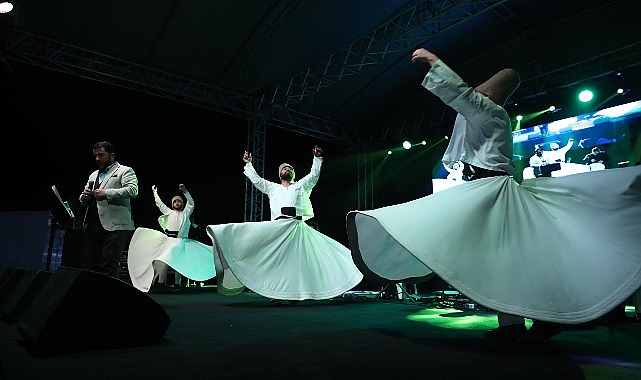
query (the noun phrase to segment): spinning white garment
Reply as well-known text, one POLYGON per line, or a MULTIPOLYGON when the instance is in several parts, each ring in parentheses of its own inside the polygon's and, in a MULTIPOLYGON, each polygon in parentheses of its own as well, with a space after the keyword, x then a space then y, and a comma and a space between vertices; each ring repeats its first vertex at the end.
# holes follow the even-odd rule
POLYGON ((222 294, 233 295, 242 292, 245 286, 256 293, 269 298, 288 300, 321 299, 328 299, 342 294, 359 284, 363 277, 354 264, 348 248, 297 219, 279 220, 211 225, 207 226, 207 232, 213 243, 216 262, 218 291, 222 294))
POLYGON ((468 182, 410 202, 367 211, 350 211, 347 216, 348 235, 353 258, 359 269, 369 278, 399 282, 414 278, 422 279, 433 271, 458 291, 482 305, 495 310, 539 320, 569 324, 582 323, 600 317, 627 299, 641 284, 641 166, 576 174, 557 178, 535 178, 518 183, 508 176, 494 177, 468 182))
POLYGON ((159 260, 167 264, 182 275, 194 281, 204 281, 214 278, 216 274, 215 262, 212 252, 212 247, 195 240, 187 238, 176 238, 170 237, 159 231, 140 227, 135 230, 130 243, 127 256, 129 274, 132 281, 132 285, 143 292, 148 292, 154 277, 154 272, 152 264, 153 260, 159 260))

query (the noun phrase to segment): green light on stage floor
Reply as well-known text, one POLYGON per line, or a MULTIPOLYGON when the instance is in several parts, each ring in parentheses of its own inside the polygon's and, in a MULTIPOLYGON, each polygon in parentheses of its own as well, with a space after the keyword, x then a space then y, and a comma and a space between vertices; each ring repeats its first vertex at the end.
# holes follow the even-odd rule
MULTIPOLYGON (((484 331, 498 327, 496 312, 490 311, 467 311, 450 308, 426 308, 408 316, 406 319, 417 322, 426 323, 444 328, 478 330, 484 331)), ((526 325, 528 328, 532 325, 532 320, 526 319, 526 325)))

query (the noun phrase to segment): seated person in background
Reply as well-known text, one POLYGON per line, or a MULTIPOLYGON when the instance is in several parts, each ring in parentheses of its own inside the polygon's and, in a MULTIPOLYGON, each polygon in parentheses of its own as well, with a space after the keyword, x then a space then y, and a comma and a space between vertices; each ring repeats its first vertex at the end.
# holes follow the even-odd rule
POLYGON ((604 168, 610 168, 611 166, 608 155, 606 151, 602 150, 597 146, 592 148, 591 152, 586 155, 583 160, 586 165, 590 165, 600 163, 604 165, 604 168))
POLYGON ((544 151, 543 156, 548 163, 555 163, 553 162, 565 163, 566 159, 565 154, 570 150, 574 143, 574 138, 569 138, 567 143, 564 147, 560 148, 559 144, 555 142, 550 143, 551 151, 544 151))
POLYGON ((539 145, 535 145, 535 154, 529 158, 529 166, 533 168, 535 177, 539 177, 542 176, 541 166, 548 164, 548 163, 543 156, 543 151, 539 145))

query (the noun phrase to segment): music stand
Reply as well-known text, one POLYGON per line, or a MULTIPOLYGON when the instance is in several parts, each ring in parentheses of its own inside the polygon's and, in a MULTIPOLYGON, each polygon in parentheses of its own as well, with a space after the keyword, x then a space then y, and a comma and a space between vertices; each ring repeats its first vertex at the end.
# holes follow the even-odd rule
POLYGON ((52 185, 51 188, 44 192, 42 196, 45 204, 51 215, 50 226, 50 236, 45 270, 50 271, 51 267, 51 262, 55 237, 58 226, 62 227, 74 218, 73 211, 67 202, 62 200, 57 188, 56 185, 52 185))

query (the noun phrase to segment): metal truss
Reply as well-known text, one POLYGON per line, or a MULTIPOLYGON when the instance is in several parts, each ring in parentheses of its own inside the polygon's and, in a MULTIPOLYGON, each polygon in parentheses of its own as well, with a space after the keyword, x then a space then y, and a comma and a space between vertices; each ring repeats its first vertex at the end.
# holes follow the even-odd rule
POLYGON ((429 1, 421 0, 413 2, 371 32, 308 69, 288 83, 284 92, 274 89, 267 103, 265 94, 258 97, 245 96, 211 85, 168 73, 12 28, 7 28, 5 42, 2 47, 2 54, 5 59, 17 61, 52 70, 196 106, 250 121, 258 121, 273 126, 324 140, 349 146, 359 143, 361 139, 353 130, 331 121, 292 110, 289 106, 295 104, 306 96, 316 94, 320 88, 331 86, 346 77, 358 74, 365 67, 380 63, 388 57, 404 54, 408 47, 435 36, 477 14, 490 10, 494 11, 506 0, 492 1, 429 1))
POLYGON ((358 191, 358 197, 357 202, 359 210, 366 210, 374 208, 374 194, 373 167, 372 152, 370 147, 366 146, 359 148, 357 156, 357 169, 358 191))
POLYGON ((261 99, 235 93, 218 87, 109 56, 13 28, 6 28, 4 42, 0 48, 3 59, 21 62, 38 67, 80 77, 203 108, 249 121, 259 120, 273 126, 321 139, 347 145, 351 143, 354 138, 349 131, 339 124, 287 109, 278 109, 263 103, 261 99))
MULTIPOLYGON (((252 155, 252 164, 257 173, 264 178, 265 164, 265 144, 266 128, 265 124, 258 122, 250 122, 248 133, 247 149, 252 155)), ((264 194, 253 186, 250 180, 246 178, 245 189, 245 202, 244 221, 263 221, 263 216, 264 194)))
POLYGON ((641 67, 641 41, 603 53, 578 62, 543 73, 527 77, 513 96, 514 99, 532 101, 547 95, 551 92, 578 84, 585 81, 612 75, 622 70, 638 67, 641 67))
MULTIPOLYGON (((618 48, 576 63, 525 77, 517 91, 513 94, 512 99, 521 102, 527 101, 533 108, 545 108, 549 102, 549 94, 557 90, 576 85, 581 82, 614 74, 619 71, 627 69, 641 67, 641 41, 624 47, 618 48)), ((439 138, 438 134, 444 133, 450 126, 443 124, 449 108, 444 107, 439 109, 386 125, 373 131, 369 138, 369 142, 386 141, 393 139, 401 139, 424 138, 428 136, 439 138)))
POLYGON ((432 38, 478 14, 489 11, 507 0, 489 1, 427 1, 423 0, 413 2, 370 32, 319 62, 290 78, 289 82, 263 90, 276 106, 286 108, 316 94, 323 88, 330 87, 345 78, 353 76, 370 66, 382 63, 385 59, 394 58, 406 53, 409 48, 421 42, 432 38))

